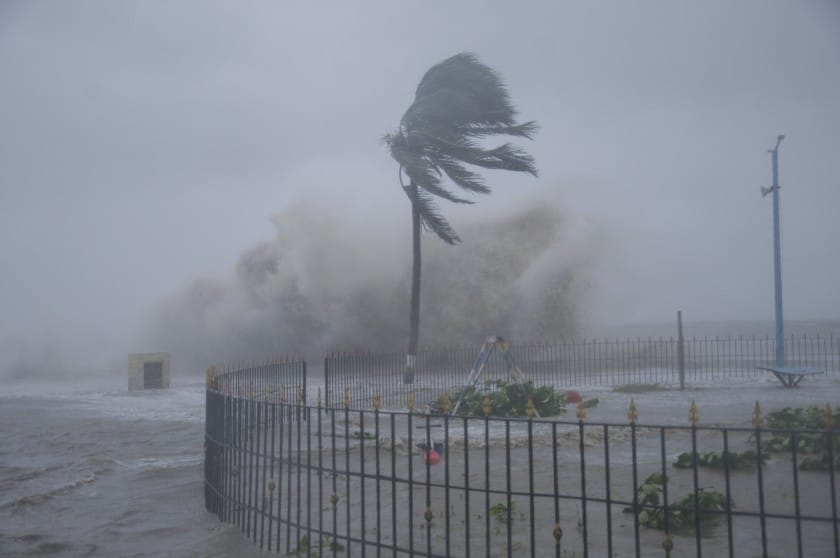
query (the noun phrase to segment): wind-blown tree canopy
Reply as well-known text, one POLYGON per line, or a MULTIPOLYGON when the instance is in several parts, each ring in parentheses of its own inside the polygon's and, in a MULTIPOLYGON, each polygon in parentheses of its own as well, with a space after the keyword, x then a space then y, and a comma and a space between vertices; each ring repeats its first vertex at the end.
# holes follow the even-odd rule
POLYGON ((486 194, 491 191, 481 176, 468 167, 476 167, 526 172, 536 176, 537 172, 533 158, 522 150, 507 143, 489 149, 484 144, 490 136, 505 135, 530 139, 537 129, 534 121, 516 124, 517 113, 499 76, 470 53, 460 53, 428 69, 418 85, 413 103, 403 115, 398 130, 384 137, 393 157, 400 165, 400 182, 412 205, 413 258, 409 343, 406 362, 405 383, 412 383, 418 345, 421 260, 420 237, 421 227, 432 231, 449 245, 460 242, 458 235, 441 213, 435 201, 435 196, 456 203, 473 203, 467 199, 457 196, 443 186, 444 177, 466 191, 486 194), (404 175, 408 177, 408 185, 403 182, 404 175))
POLYGON ((482 177, 467 166, 525 172, 537 176, 534 159, 524 151, 508 143, 488 149, 480 141, 491 136, 504 135, 531 139, 537 128, 536 122, 516 123, 517 112, 500 77, 492 69, 480 62, 473 53, 460 53, 430 68, 422 78, 417 88, 414 101, 404 114, 397 132, 384 136, 392 155, 400 165, 401 173, 408 177, 409 185, 402 184, 412 202, 417 204, 423 226, 451 245, 461 240, 434 202, 434 196, 456 203, 473 203, 457 196, 443 186, 444 176, 466 191, 486 194, 490 192, 482 177))

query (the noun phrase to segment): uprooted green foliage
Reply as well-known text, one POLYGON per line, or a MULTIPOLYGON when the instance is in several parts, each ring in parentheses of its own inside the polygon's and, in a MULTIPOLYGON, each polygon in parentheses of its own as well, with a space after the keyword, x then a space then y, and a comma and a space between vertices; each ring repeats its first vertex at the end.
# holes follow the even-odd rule
MULTIPOLYGON (((540 417, 555 416, 565 412, 566 398, 565 392, 558 390, 551 386, 544 386, 536 387, 531 380, 520 383, 513 383, 502 380, 491 380, 484 383, 482 387, 469 386, 464 389, 462 401, 458 409, 458 416, 482 416, 484 412, 484 400, 488 397, 490 404, 490 415, 501 417, 525 417, 528 400, 532 402, 540 417)), ((455 405, 461 392, 446 395, 451 405, 455 405)), ((587 408, 597 405, 597 398, 583 403, 587 408)), ((443 407, 444 397, 442 396, 434 403, 439 407, 443 407)))
MULTIPOLYGON (((708 467, 714 469, 722 469, 727 468, 731 470, 752 468, 756 465, 757 459, 756 451, 748 450, 740 453, 736 452, 710 452, 702 454, 696 454, 696 464, 700 467, 708 467)), ((695 464, 694 454, 691 452, 684 452, 678 456, 673 466, 679 468, 692 468, 695 464)), ((761 459, 762 465, 766 462, 766 455, 762 454, 761 459)))
POLYGON ((835 469, 840 469, 840 412, 833 412, 817 405, 804 408, 795 408, 787 407, 767 414, 765 421, 767 428, 775 431, 766 432, 760 446, 763 453, 791 453, 795 444, 797 454, 802 457, 798 467, 803 470, 828 470, 833 459, 835 469))
MULTIPOLYGON (((689 494, 676 501, 669 503, 667 511, 667 521, 669 530, 677 530, 681 528, 693 526, 699 517, 701 525, 713 524, 729 506, 725 496, 720 492, 700 487, 695 493, 689 494)), ((647 477, 638 489, 638 505, 624 508, 623 513, 636 513, 640 524, 647 527, 658 529, 664 529, 666 524, 666 515, 664 503, 661 497, 667 478, 660 473, 653 473, 647 477)))
POLYGON ((510 507, 504 503, 498 503, 490 507, 488 511, 499 523, 508 524, 512 523, 513 519, 513 513, 515 506, 515 502, 511 502, 510 507))

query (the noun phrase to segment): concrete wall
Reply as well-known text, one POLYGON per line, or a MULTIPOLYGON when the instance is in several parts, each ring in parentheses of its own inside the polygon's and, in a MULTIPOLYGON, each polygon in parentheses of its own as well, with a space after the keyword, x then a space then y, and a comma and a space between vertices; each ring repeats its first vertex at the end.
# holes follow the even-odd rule
POLYGON ((162 387, 167 389, 170 385, 170 360, 169 353, 133 353, 128 355, 128 390, 140 390, 145 388, 144 383, 144 365, 147 363, 154 363, 158 362, 162 364, 162 387))

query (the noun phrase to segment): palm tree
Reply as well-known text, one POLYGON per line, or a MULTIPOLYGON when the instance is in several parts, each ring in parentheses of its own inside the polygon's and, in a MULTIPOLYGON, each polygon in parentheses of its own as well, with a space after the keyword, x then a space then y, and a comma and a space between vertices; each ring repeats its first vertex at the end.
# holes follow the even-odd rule
POLYGON ((525 172, 537 176, 534 159, 524 151, 507 143, 493 148, 485 148, 481 141, 491 136, 504 135, 531 139, 537 128, 534 121, 518 124, 515 120, 517 112, 499 75, 471 53, 460 53, 431 67, 422 78, 417 88, 414 101, 404 114, 396 131, 383 137, 392 156, 399 164, 400 184, 411 202, 412 216, 413 261, 411 291, 409 340, 404 383, 412 383, 418 346, 421 263, 421 227, 434 233, 446 243, 452 245, 460 242, 458 235, 441 213, 433 198, 438 197, 456 203, 474 203, 457 196, 442 186, 444 176, 465 191, 486 194, 491 192, 482 177, 465 166, 525 172))

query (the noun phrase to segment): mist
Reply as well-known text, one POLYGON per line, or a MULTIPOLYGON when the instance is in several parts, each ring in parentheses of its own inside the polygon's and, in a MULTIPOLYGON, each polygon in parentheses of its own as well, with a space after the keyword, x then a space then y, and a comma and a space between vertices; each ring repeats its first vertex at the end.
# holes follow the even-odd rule
POLYGON ((0 218, 0 378, 124 376, 126 352, 171 350, 174 374, 199 372, 215 361, 296 352, 316 360, 327 350, 405 350, 410 265, 408 205, 381 137, 396 127, 426 69, 457 52, 471 51, 503 77, 523 121, 537 120, 541 132, 524 146, 535 157, 540 178, 487 173, 493 193, 464 208, 441 206, 465 242, 453 249, 425 236, 420 344, 469 343, 491 333, 526 339, 588 334, 603 326, 669 322, 681 308, 688 327, 701 321, 773 322, 773 263, 770 201, 758 193, 771 182, 769 149, 785 133, 779 153, 785 316, 787 320, 838 320, 840 172, 837 132, 840 127, 840 4, 830 0, 679 3, 465 2, 447 6, 446 14, 423 3, 266 3, 243 6, 222 2, 35 2, 7 0, 0 5, 0 218))
MULTIPOLYGON (((342 219, 340 210, 302 202, 271 218, 277 232, 274 238, 244 250, 227 280, 199 278, 164 299, 150 316, 145 333, 148 345, 164 347, 185 367, 198 374, 213 362, 294 354, 316 362, 331 351, 402 351, 407 343, 411 256, 408 225, 384 235, 342 219)), ((574 219, 550 203, 533 204, 488 218, 473 218, 459 224, 463 244, 449 247, 427 232, 423 237, 424 247, 421 304, 421 345, 479 344, 487 334, 533 340, 574 335, 580 306, 589 298, 589 278, 602 251, 600 231, 594 230, 585 238, 569 234, 574 219)))

